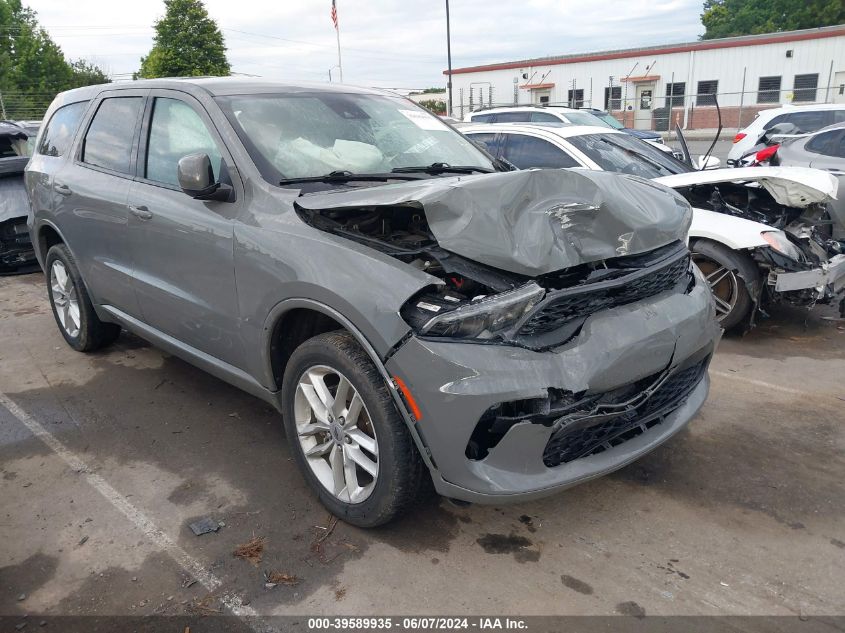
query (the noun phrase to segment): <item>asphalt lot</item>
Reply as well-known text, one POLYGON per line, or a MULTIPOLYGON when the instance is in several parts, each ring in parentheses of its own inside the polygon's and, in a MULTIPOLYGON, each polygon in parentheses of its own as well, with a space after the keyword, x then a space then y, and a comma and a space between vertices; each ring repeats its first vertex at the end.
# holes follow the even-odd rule
POLYGON ((711 398, 686 432, 622 471, 542 501, 522 505, 457 508, 440 499, 428 499, 413 514, 390 526, 367 532, 341 523, 333 527, 295 469, 278 415, 263 403, 125 333, 113 348, 81 356, 66 346, 53 323, 41 274, 0 278, 0 534, 0 615, 131 615, 227 612, 270 614, 733 614, 842 615, 845 596, 845 329, 831 306, 812 313, 782 308, 744 338, 725 337, 713 362, 711 398), (255 536, 267 538, 260 564, 233 557, 233 549, 255 536), (217 532, 194 537, 187 525, 204 516, 226 524, 217 532), (296 576, 296 584, 265 588, 265 571, 296 576))

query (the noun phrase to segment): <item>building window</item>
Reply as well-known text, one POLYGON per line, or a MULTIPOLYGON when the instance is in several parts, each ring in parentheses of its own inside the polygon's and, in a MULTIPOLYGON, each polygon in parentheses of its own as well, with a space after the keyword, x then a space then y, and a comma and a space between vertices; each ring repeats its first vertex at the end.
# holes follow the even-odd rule
POLYGON ((578 89, 574 90, 567 90, 567 101, 570 107, 578 108, 583 107, 584 99, 584 89, 578 89))
POLYGON ((780 99, 779 93, 781 86, 781 76, 759 77, 757 99, 757 103, 779 103, 780 99))
POLYGON ((818 74, 804 74, 802 75, 795 75, 793 91, 793 101, 798 102, 816 102, 816 91, 818 83, 818 74))
POLYGON ((604 104, 605 110, 621 110, 621 106, 622 90, 621 86, 604 87, 604 104))
POLYGON ((698 81, 696 105, 701 106, 711 106, 716 104, 716 96, 718 88, 718 80, 698 81))
POLYGON ((676 82, 666 84, 666 107, 684 107, 685 86, 685 82, 676 82))

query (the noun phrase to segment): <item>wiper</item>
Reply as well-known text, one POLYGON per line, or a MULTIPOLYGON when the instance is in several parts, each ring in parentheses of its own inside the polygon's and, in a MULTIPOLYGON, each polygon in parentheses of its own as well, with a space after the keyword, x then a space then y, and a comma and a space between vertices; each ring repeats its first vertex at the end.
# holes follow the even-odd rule
POLYGON ((335 183, 343 183, 353 181, 387 181, 393 179, 413 180, 421 178, 419 176, 405 175, 399 175, 395 173, 367 173, 359 174, 344 170, 336 170, 324 175, 292 178, 284 179, 279 182, 279 185, 314 182, 335 183))
POLYGON ((493 173, 494 170, 477 166, 453 166, 443 162, 437 162, 424 166, 417 166, 399 167, 392 169, 392 173, 425 173, 434 175, 444 173, 455 173, 468 174, 476 172, 479 173, 493 173))

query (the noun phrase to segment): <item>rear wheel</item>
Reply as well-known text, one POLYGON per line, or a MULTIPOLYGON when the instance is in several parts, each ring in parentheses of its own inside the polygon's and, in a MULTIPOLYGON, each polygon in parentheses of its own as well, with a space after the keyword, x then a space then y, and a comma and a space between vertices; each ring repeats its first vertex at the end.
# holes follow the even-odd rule
POLYGON ((397 410, 383 378, 367 355, 351 335, 343 332, 329 332, 307 340, 292 354, 286 368, 282 392, 285 429, 295 458, 306 480, 328 510, 346 522, 363 527, 372 527, 388 522, 416 501, 428 474, 405 424, 397 410))
POLYGON ((755 264, 747 255, 733 250, 721 244, 705 240, 699 240, 691 246, 692 258, 704 276, 712 291, 716 306, 716 316, 722 327, 727 330, 740 325, 748 316, 753 306, 753 302, 746 285, 746 280, 753 282, 760 276, 755 264))
POLYGON ((102 322, 95 312, 73 256, 64 244, 56 244, 49 249, 45 263, 47 273, 49 298, 53 313, 60 332, 68 344, 75 350, 85 352, 95 350, 111 343, 119 336, 120 328, 117 324, 102 322))

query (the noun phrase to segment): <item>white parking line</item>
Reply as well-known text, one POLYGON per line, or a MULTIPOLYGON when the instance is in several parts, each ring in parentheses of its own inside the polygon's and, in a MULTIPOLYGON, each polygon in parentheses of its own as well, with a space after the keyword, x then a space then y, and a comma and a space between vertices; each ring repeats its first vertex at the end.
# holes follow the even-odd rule
POLYGON ((827 396, 830 394, 814 393, 782 386, 767 382, 755 379, 747 378, 732 372, 726 372, 710 369, 709 374, 713 375, 765 388, 770 390, 793 395, 806 396, 827 396))
MULTIPOLYGON (((85 477, 86 481, 151 541, 161 550, 169 555, 182 569, 193 577, 210 593, 222 586, 222 581, 207 569, 203 563, 191 556, 158 527, 140 510, 134 506, 102 477, 90 471, 85 462, 69 449, 28 413, 0 391, 0 403, 8 411, 75 471, 85 477)), ((244 605, 238 596, 225 594, 219 598, 221 602, 233 615, 249 618, 257 616, 257 612, 251 607, 244 605)), ((254 630, 267 630, 259 624, 254 630)))

